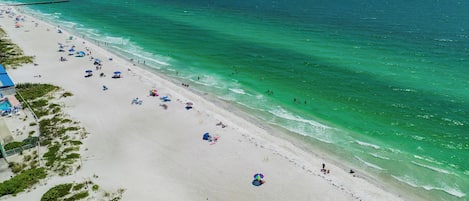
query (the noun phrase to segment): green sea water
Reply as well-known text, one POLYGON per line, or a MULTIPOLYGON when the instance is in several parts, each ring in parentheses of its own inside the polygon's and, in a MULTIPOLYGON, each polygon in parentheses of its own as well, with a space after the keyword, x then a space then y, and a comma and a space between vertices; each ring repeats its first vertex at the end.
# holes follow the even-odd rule
POLYGON ((192 1, 136 0, 105 0, 99 1, 83 0, 57 4, 32 6, 26 8, 37 17, 54 22, 80 36, 95 42, 124 56, 181 82, 190 83, 191 87, 214 95, 272 125, 279 126, 299 135, 307 136, 307 140, 361 171, 367 171, 379 178, 429 200, 468 200, 469 178, 469 34, 469 3, 458 1, 362 1, 272 1, 258 0, 242 2, 197 0, 192 1))

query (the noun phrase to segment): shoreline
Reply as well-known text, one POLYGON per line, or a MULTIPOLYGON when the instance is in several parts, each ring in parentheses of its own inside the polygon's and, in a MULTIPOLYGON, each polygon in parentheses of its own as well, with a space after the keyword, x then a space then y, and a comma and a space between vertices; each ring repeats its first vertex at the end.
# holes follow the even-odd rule
MULTIPOLYGON (((161 84, 162 88, 168 90, 167 94, 168 93, 176 93, 178 97, 181 97, 181 99, 185 99, 193 101, 197 104, 201 104, 203 106, 200 108, 205 108, 204 105, 209 105, 209 108, 214 110, 216 112, 209 111, 211 112, 203 111, 197 111, 201 114, 197 116, 203 116, 205 115, 211 117, 211 119, 223 119, 223 122, 225 122, 225 118, 222 117, 226 115, 226 122, 228 122, 229 128, 236 127, 238 130, 243 131, 243 128, 251 128, 256 131, 256 134, 249 134, 251 130, 243 132, 247 133, 244 138, 259 138, 262 140, 254 140, 249 142, 245 142, 242 146, 248 146, 248 148, 252 149, 252 144, 256 144, 253 150, 257 150, 257 147, 278 146, 274 143, 270 145, 271 141, 278 142, 277 136, 269 136, 269 131, 276 130, 271 127, 266 129, 264 124, 262 125, 258 122, 253 123, 245 120, 244 115, 238 116, 233 116, 233 112, 226 111, 226 108, 220 109, 220 106, 216 105, 212 102, 207 102, 206 97, 202 96, 184 88, 179 86, 171 80, 166 80, 166 82, 160 78, 166 79, 166 77, 159 74, 156 75, 152 72, 148 72, 148 69, 140 69, 139 70, 140 66, 132 67, 131 73, 125 75, 123 79, 127 79, 127 77, 137 79, 137 81, 144 81, 147 88, 149 83, 153 78, 158 77, 158 81, 165 84, 161 84), (265 144, 261 143, 265 141, 270 142, 265 144), (144 76, 151 76, 149 78, 144 76), (266 137, 269 140, 265 140, 266 137), (243 125, 248 125, 245 127, 243 125)), ((317 162, 324 160, 321 158, 318 159, 317 155, 309 156, 303 155, 303 157, 308 158, 316 158, 314 163, 316 166, 305 168, 308 169, 312 169, 310 173, 303 167, 302 171, 296 173, 299 175, 308 175, 312 178, 308 178, 308 182, 311 182, 311 179, 315 181, 311 183, 317 184, 317 178, 320 181, 324 182, 324 180, 330 179, 328 175, 321 178, 316 176, 322 176, 319 171, 321 162, 317 162)), ((93 49, 93 54, 96 50, 104 56, 108 55, 112 56, 116 54, 106 52, 101 46, 97 46, 87 41, 79 38, 74 40, 82 41, 86 41, 85 44, 88 46, 92 45, 90 49, 93 49)), ((72 108, 80 103, 74 102, 73 101, 71 105, 67 104, 67 107, 73 107, 70 108, 71 112, 81 120, 86 118, 83 114, 79 114, 80 112, 73 109, 72 108)), ((292 142, 286 142, 280 141, 280 144, 288 149, 294 150, 300 154, 306 154, 299 151, 295 144, 289 144, 292 142)), ((131 63, 122 58, 112 57, 114 62, 120 63, 121 62, 125 65, 131 64, 131 63), (121 61, 115 61, 119 59, 121 61)), ((334 167, 332 173, 333 177, 346 175, 348 174, 338 174, 342 167, 334 167)), ((91 141, 93 137, 93 130, 100 130, 96 129, 96 125, 88 125, 90 126, 85 125, 85 129, 91 127, 90 131, 92 136, 87 141, 91 141)), ((289 160, 291 161, 286 161, 288 165, 288 163, 295 163, 296 166, 295 160, 290 157, 282 156, 279 154, 281 160, 289 160)), ((27 42, 14 40, 12 39, 14 42, 19 43, 21 47, 28 46, 27 42)), ((40 68, 47 64, 39 63, 39 67, 34 67, 30 66, 29 68, 32 69, 36 68, 40 68)), ((379 191, 385 195, 390 194, 383 190, 385 189, 378 190, 374 189, 374 190, 379 191)), ((334 194, 334 186, 331 190, 332 185, 327 188, 328 191, 333 191, 331 194, 334 194)), ((144 94, 143 91, 147 91, 147 89, 143 89, 138 93, 141 97, 144 94)), ((212 125, 203 125, 209 127, 214 127, 215 121, 208 123, 212 125)), ((13 30, 11 27, 7 32, 11 39, 11 34, 13 30)), ((392 196, 388 195, 390 200, 396 200, 392 196)), ((44 28, 44 22, 41 21, 41 27, 44 28)), ((225 144, 218 144, 214 146, 225 146, 225 144)), ((76 87, 74 91, 79 90, 77 91, 83 90, 76 87)), ((73 86, 69 85, 67 89, 74 88, 73 86)), ((52 32, 49 32, 49 35, 57 34, 52 32)), ((132 96, 130 95, 127 99, 131 100, 132 96)), ((236 142, 239 138, 236 141, 236 137, 235 140, 231 141, 230 143, 236 142)), ((346 200, 353 200, 352 196, 346 200)), ((52 80, 58 82, 64 82, 59 80, 52 80)), ((126 193, 123 197, 128 199, 126 193)), ((173 106, 168 110, 174 110, 173 106)), ((271 185, 270 181, 265 185, 271 185)), ((351 182, 351 186, 354 186, 354 182, 351 182)), ((16 76, 21 77, 19 72, 16 76)), ((223 141, 225 137, 224 135, 221 139, 223 141)), ((207 167, 203 167, 200 169, 207 169, 207 167)), ((335 195, 328 195, 332 198, 335 195)), ((32 19, 34 18, 30 17, 26 20, 32 19)), ((302 169, 299 167, 294 167, 297 169, 302 169)), ((20 70, 26 67, 22 67, 18 70, 20 70)), ((121 67, 122 71, 126 69, 121 67)), ((240 115, 235 112, 234 115, 240 115)), ((344 178, 338 178, 339 181, 344 178)), ((37 60, 40 56, 38 53, 37 60)), ((24 79, 33 79, 31 78, 23 78, 24 79)), ((31 53, 25 51, 26 54, 31 53)), ((285 166, 284 161, 281 162, 285 166)), ((246 175, 244 176, 248 177, 251 175, 246 175)), ((353 181, 359 180, 357 179, 353 179, 353 181)), ((364 183, 360 180, 360 184, 364 183)), ((51 44, 52 47, 56 44, 51 44)), ((370 181, 365 181, 366 184, 370 181)), ((366 200, 366 198, 359 197, 361 198, 366 200)), ((35 33, 39 31, 34 30, 35 33)), ((222 130, 221 133, 226 132, 222 130)), ((33 27, 29 24, 30 28, 33 27)), ((34 21, 38 21, 36 18, 34 21)), ((49 73, 49 71, 43 71, 49 73)), ((300 159, 304 159, 301 156, 300 159)), ((313 162, 309 162, 310 165, 313 162)), ((17 196, 21 198, 21 195, 17 196)), ((138 87, 141 88, 146 88, 144 87, 138 87)), ((183 116, 187 114, 182 114, 183 116)), ((331 179, 336 179, 335 177, 331 179)), ((307 190, 303 188, 302 190, 307 190)), ((45 26, 49 26, 48 24, 45 26)), ((272 156, 276 156, 275 154, 272 156)), ((346 181, 346 183, 350 181, 346 181)), ((271 192, 274 194, 276 193, 271 192)), ((147 100, 144 101, 147 102, 147 100)), ((240 138, 243 139, 243 137, 240 138)), ((43 53, 46 54, 48 53, 43 53)), ((61 86, 63 85, 58 85, 61 86)), ((192 142, 195 143, 197 142, 192 142)), ((329 167, 329 162, 328 165, 329 167)), ((339 191, 341 190, 336 190, 339 191)))

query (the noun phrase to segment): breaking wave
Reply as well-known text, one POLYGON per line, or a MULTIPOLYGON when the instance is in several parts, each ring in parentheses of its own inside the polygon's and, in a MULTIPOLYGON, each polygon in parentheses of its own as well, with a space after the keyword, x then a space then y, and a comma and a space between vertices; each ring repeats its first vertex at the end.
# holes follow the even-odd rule
POLYGON ((401 182, 416 188, 422 188, 429 191, 432 190, 438 190, 446 192, 446 193, 459 198, 466 196, 467 195, 460 190, 455 188, 448 187, 450 186, 442 187, 438 187, 427 185, 420 185, 415 182, 412 178, 408 176, 400 177, 392 175, 391 174, 392 177, 400 182, 401 182))

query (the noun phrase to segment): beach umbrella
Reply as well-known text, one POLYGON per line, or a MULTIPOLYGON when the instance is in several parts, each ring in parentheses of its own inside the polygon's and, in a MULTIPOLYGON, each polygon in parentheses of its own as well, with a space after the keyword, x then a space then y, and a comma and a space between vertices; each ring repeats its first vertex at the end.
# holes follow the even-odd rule
POLYGON ((258 173, 253 176, 254 178, 254 179, 258 180, 262 180, 264 177, 265 176, 261 173, 258 173))
POLYGON ((87 54, 85 52, 81 51, 79 52, 77 52, 77 57, 83 57, 87 54))
POLYGON ((121 72, 119 71, 115 71, 114 74, 121 74, 121 72))
POLYGON ((87 70, 84 72, 88 73, 92 73, 92 70, 87 70))
POLYGON ((204 132, 203 139, 204 140, 208 140, 210 137, 209 133, 207 131, 205 134, 204 132))
POLYGON ((72 48, 67 51, 72 52, 76 51, 72 48))
POLYGON ((101 60, 96 58, 95 61, 95 62, 100 63, 101 63, 101 60))

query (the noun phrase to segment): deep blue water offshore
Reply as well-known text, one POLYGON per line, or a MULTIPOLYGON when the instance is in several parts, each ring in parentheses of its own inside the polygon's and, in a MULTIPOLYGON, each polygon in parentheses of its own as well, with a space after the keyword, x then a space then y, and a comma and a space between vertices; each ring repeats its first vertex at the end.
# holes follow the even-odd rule
POLYGON ((280 126, 300 135, 308 136, 308 141, 358 169, 369 172, 387 182, 429 200, 469 200, 469 1, 444 0, 411 1, 345 0, 268 0, 233 1, 197 0, 73 0, 69 3, 31 6, 27 8, 37 17, 58 23, 63 27, 92 41, 107 42, 110 49, 153 68, 198 90, 213 94, 254 115, 267 123, 280 126))

